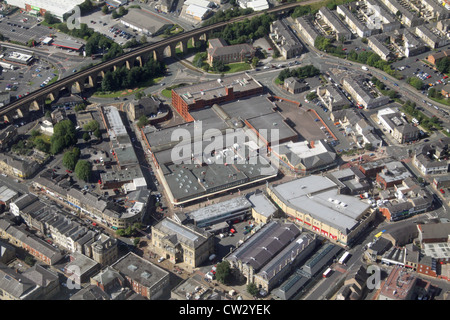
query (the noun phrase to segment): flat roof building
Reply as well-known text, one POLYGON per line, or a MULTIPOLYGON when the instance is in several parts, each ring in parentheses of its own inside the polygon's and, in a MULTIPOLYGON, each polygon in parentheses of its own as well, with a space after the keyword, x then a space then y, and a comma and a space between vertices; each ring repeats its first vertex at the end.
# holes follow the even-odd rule
POLYGON ((54 46, 63 48, 68 49, 74 50, 75 51, 79 51, 83 48, 84 44, 77 41, 74 41, 66 39, 61 39, 55 38, 51 44, 54 46))
POLYGON ((192 111, 216 104, 220 104, 263 93, 264 89, 262 85, 249 75, 246 73, 244 74, 239 74, 188 86, 172 89, 172 104, 181 116, 187 121, 192 121, 194 120, 189 113, 192 111))
POLYGON ((355 237, 364 230, 375 217, 374 212, 370 209, 370 205, 351 196, 340 194, 339 186, 328 178, 320 176, 312 175, 307 177, 276 185, 272 185, 267 188, 267 192, 271 198, 288 216, 293 221, 297 223, 301 226, 318 234, 338 244, 345 246, 351 245, 355 237))
POLYGON ((58 1, 48 0, 8 0, 9 5, 18 7, 27 11, 28 12, 34 12, 44 16, 45 12, 49 12, 56 17, 62 21, 64 14, 72 12, 74 8, 84 2, 84 0, 62 0, 58 1))
POLYGON ((391 271, 388 276, 382 287, 379 295, 377 300, 410 300, 415 286, 417 281, 417 277, 416 277, 410 272, 406 269, 400 266, 395 266, 391 271))
POLYGON ((229 221, 230 223, 236 219, 239 220, 243 220, 251 212, 252 204, 247 200, 245 196, 241 196, 229 200, 206 206, 190 212, 186 214, 190 219, 192 219, 197 227, 204 227, 212 225, 221 222, 225 221, 229 221))
POLYGON ((275 155, 282 161, 288 165, 291 170, 302 174, 311 173, 321 170, 325 170, 336 165, 335 161, 336 159, 336 154, 330 146, 322 140, 318 140, 316 141, 312 141, 290 142, 277 146, 272 149, 275 155))
POLYGON ((166 29, 172 26, 174 24, 166 22, 168 20, 163 20, 152 14, 146 13, 145 11, 138 9, 129 9, 127 14, 120 18, 120 22, 124 25, 152 37, 156 36, 162 33, 166 29))

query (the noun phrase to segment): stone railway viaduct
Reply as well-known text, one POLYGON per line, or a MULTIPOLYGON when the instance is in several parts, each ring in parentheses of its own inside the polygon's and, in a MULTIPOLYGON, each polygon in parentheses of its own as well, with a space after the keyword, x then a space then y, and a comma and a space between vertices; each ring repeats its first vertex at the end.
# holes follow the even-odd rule
POLYGON ((79 93, 88 88, 94 88, 100 84, 106 72, 112 71, 125 65, 128 69, 134 66, 141 66, 151 58, 159 61, 167 57, 174 57, 178 46, 183 53, 187 50, 189 41, 207 40, 210 33, 222 28, 231 23, 246 20, 258 15, 275 13, 282 14, 298 6, 317 1, 318 0, 311 0, 311 1, 299 3, 290 3, 282 5, 263 11, 255 12, 245 16, 240 16, 224 22, 220 22, 209 26, 197 28, 151 44, 147 44, 113 59, 99 63, 86 69, 73 74, 37 90, 22 98, 12 102, 0 108, 0 117, 3 117, 5 121, 11 122, 14 116, 18 115, 21 118, 27 116, 30 110, 39 110, 43 107, 47 99, 54 101, 64 92, 79 93))

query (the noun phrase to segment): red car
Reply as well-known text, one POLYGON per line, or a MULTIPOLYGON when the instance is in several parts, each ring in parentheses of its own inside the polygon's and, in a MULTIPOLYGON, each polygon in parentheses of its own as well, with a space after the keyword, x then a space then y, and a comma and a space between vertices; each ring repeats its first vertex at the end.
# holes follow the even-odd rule
POLYGON ((448 77, 449 76, 444 76, 443 79, 447 79, 448 77))
POLYGON ((268 48, 268 50, 272 50, 272 48, 268 48))
POLYGON ((442 189, 440 189, 440 192, 443 194, 445 194, 445 191, 442 189))
POLYGON ((72 173, 72 171, 68 170, 65 171, 68 173, 72 173))

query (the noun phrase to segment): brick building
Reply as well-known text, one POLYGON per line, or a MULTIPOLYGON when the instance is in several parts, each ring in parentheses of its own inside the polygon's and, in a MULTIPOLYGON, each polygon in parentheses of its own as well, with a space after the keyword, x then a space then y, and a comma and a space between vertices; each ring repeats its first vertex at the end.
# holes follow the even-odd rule
POLYGON ((209 81, 198 84, 172 89, 172 105, 186 121, 194 121, 193 117, 189 114, 191 111, 201 109, 207 106, 211 106, 215 104, 220 104, 263 93, 264 89, 263 86, 249 75, 245 73, 216 80, 209 81))

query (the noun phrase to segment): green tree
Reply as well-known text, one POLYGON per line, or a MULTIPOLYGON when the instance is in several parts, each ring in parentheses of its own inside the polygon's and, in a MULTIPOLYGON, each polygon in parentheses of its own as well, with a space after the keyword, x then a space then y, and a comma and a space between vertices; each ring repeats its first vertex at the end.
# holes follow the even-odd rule
POLYGON ((55 17, 48 11, 44 14, 44 21, 48 24, 53 24, 58 23, 61 21, 55 17))
POLYGON ((74 124, 69 119, 61 121, 55 124, 54 128, 54 132, 50 140, 51 144, 50 151, 52 154, 56 154, 60 152, 65 148, 69 147, 76 144, 77 140, 76 136, 76 132, 74 124))
POLYGON ((104 92, 108 92, 113 90, 113 81, 112 72, 108 71, 107 71, 104 76, 101 83, 101 90, 104 92))
POLYGON ((419 78, 415 77, 409 77, 406 82, 418 90, 422 90, 424 84, 419 78))
POLYGON ((252 62, 253 63, 251 63, 253 67, 259 66, 258 65, 260 61, 260 59, 256 57, 253 57, 252 62))
POLYGON ((221 263, 217 264, 216 273, 215 275, 217 280, 222 283, 225 284, 228 282, 231 275, 231 269, 230 265, 228 261, 222 261, 221 263))
POLYGON ((96 138, 100 139, 102 136, 101 132, 99 128, 98 128, 93 132, 95 133, 93 133, 96 138))
POLYGON ((91 176, 92 172, 92 165, 89 161, 83 160, 79 160, 76 165, 75 168, 75 173, 78 178, 82 180, 87 182, 90 181, 91 176))
POLYGON ((28 265, 32 267, 36 262, 36 260, 30 255, 28 253, 24 259, 24 262, 28 265))
POLYGON ((74 147, 72 150, 68 151, 65 152, 63 156, 62 163, 66 168, 72 171, 74 170, 77 163, 79 159, 80 155, 80 151, 78 148, 74 147))
POLYGON ((138 121, 137 124, 138 127, 140 128, 144 127, 149 124, 149 121, 147 117, 145 116, 141 116, 138 121))
POLYGON ((372 146, 373 147, 371 143, 365 143, 364 148, 364 149, 369 151, 372 150, 372 146))
POLYGON ((138 237, 136 238, 134 238, 133 242, 134 246, 138 246, 139 242, 140 242, 140 238, 138 237))
POLYGON ((38 137, 40 135, 40 131, 37 129, 33 129, 31 132, 31 137, 34 138, 38 137))
POLYGON ((306 95, 306 99, 309 101, 311 101, 317 98, 318 97, 316 92, 311 92, 306 95))
POLYGON ((107 14, 109 11, 109 9, 107 5, 104 5, 102 8, 102 12, 103 14, 107 14))
POLYGON ((258 289, 255 283, 253 282, 252 282, 247 285, 247 292, 253 296, 256 296, 258 293, 258 289))
POLYGON ((87 142, 91 139, 90 134, 88 132, 84 132, 83 135, 83 140, 87 142))
POLYGON ((99 122, 95 120, 91 120, 86 124, 84 125, 83 130, 90 132, 94 132, 96 130, 100 128, 99 122))
POLYGON ((74 108, 75 113, 76 112, 83 111, 86 109, 86 105, 84 104, 77 104, 74 108))
POLYGON ((128 11, 125 7, 121 6, 118 11, 118 14, 121 16, 123 16, 127 14, 128 12, 128 11))
POLYGON ((39 137, 33 140, 35 148, 43 152, 48 153, 50 152, 50 145, 41 138, 39 137))
POLYGON ((113 19, 117 19, 119 16, 119 15, 116 10, 113 10, 112 13, 112 17, 113 19))
POLYGON ((446 73, 450 72, 450 57, 445 57, 441 59, 436 63, 436 68, 442 73, 446 73))
POLYGON ((217 72, 221 72, 225 71, 225 63, 223 61, 217 60, 213 62, 212 66, 213 70, 217 72))

